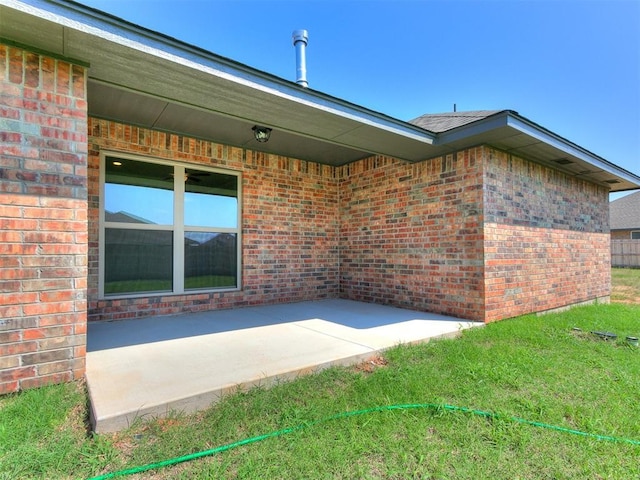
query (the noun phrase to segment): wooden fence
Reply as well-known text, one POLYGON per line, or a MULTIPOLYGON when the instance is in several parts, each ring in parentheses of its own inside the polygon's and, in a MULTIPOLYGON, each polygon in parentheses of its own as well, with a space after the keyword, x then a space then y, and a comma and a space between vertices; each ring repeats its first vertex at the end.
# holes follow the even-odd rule
POLYGON ((622 240, 611 240, 611 263, 613 267, 640 267, 640 240, 634 239, 626 239, 622 240))

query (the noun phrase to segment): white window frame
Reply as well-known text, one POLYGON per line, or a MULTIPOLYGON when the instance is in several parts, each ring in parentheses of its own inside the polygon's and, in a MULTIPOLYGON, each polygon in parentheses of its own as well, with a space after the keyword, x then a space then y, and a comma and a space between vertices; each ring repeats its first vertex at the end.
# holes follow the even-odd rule
POLYGON ((98 289, 99 299, 104 300, 161 296, 199 294, 199 293, 237 291, 241 290, 242 276, 242 175, 240 171, 210 167, 183 162, 162 159, 113 151, 100 151, 99 183, 99 228, 98 289), (185 189, 183 180, 186 168, 202 171, 237 176, 237 217, 236 228, 204 227, 196 227, 188 226, 188 232, 198 232, 235 233, 237 244, 236 287, 228 287, 194 289, 184 290, 184 197, 185 189), (143 292, 104 295, 105 257, 105 234, 106 228, 112 228, 138 230, 156 230, 173 231, 173 291, 143 292), (174 212, 173 225, 169 226, 161 225, 130 224, 105 221, 105 197, 106 157, 111 157, 164 165, 174 167, 174 212))
POLYGON ((630 232, 630 239, 640 239, 640 230, 635 230, 630 232), (634 234, 638 235, 637 236, 637 238, 634 238, 634 234))

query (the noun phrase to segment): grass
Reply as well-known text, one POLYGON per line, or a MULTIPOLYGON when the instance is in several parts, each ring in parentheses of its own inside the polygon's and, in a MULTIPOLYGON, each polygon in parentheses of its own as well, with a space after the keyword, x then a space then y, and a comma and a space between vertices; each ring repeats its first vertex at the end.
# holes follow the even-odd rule
MULTIPOLYGON (((172 289, 172 280, 131 280, 129 281, 110 281, 105 284, 105 293, 110 294, 121 293, 126 294, 134 292, 158 292, 165 291, 170 292, 172 289)), ((205 275, 203 276, 187 277, 185 280, 185 288, 190 289, 211 288, 232 287, 236 287, 236 277, 232 276, 216 275, 205 275)))
POLYGON ((640 440, 640 349, 628 345, 623 339, 629 335, 640 336, 640 305, 614 304, 583 307, 541 317, 526 316, 467 331, 458 339, 395 348, 385 353, 384 361, 348 368, 334 368, 271 388, 237 392, 208 410, 195 415, 179 415, 135 425, 131 429, 114 435, 87 435, 85 393, 80 383, 32 390, 0 398, 0 478, 82 478, 196 452, 297 425, 308 425, 303 429, 190 462, 129 477, 162 479, 185 478, 462 478, 525 479, 640 478, 640 446, 598 440, 512 422, 441 409, 394 410, 319 422, 338 413, 386 405, 429 402, 459 405, 588 432, 640 440), (613 331, 618 335, 618 341, 603 341, 588 332, 597 330, 613 331))
POLYGON ((640 269, 622 268, 612 268, 612 291, 611 300, 614 302, 636 304, 640 304, 640 269))

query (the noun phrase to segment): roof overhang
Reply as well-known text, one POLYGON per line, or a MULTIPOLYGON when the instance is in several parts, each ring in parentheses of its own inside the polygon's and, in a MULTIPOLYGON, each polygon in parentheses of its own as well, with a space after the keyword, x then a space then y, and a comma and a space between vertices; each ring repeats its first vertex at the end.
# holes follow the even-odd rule
POLYGON ((103 13, 72 2, 51 0, 0 0, 0 37, 66 58, 75 59, 89 64, 88 102, 90 115, 170 132, 179 133, 233 145, 335 165, 344 164, 374 154, 383 154, 415 162, 425 158, 425 149, 434 141, 434 134, 407 123, 298 85, 103 13), (269 143, 258 144, 253 137, 252 127, 256 124, 274 129, 269 143))
POLYGON ((564 172, 574 177, 583 178, 591 182, 607 186, 613 191, 622 191, 640 188, 640 177, 565 139, 510 110, 505 110, 477 121, 439 133, 432 149, 444 154, 474 145, 486 144, 519 157, 539 163, 564 172))
POLYGON ((476 145, 486 144, 609 187, 614 191, 640 188, 640 177, 620 168, 512 112, 508 111, 444 132, 436 133, 282 79, 99 11, 73 2, 61 0, 0 0, 0 40, 26 46, 56 56, 89 65, 88 108, 91 116, 205 139, 221 143, 332 165, 341 165, 375 154, 385 155, 412 162, 417 162, 476 145), (268 143, 257 143, 251 130, 254 124, 274 129, 268 143))

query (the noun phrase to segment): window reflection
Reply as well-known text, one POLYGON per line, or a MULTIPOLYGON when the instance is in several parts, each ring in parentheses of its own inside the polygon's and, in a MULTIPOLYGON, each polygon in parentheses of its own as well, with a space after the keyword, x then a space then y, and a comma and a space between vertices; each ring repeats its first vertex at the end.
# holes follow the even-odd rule
POLYGON ((105 221, 114 222, 171 225, 173 222, 173 167, 171 166, 129 160, 115 159, 107 157, 106 162, 105 195, 105 221))
POLYGON ((103 294, 108 295, 163 292, 181 292, 201 289, 238 288, 239 238, 238 222, 240 181, 237 175, 191 168, 105 156, 104 208, 104 257, 100 260, 104 263, 103 294), (175 242, 182 237, 183 245, 175 242), (174 284, 174 278, 183 280, 174 284))
POLYGON ((202 227, 237 228, 237 177, 213 172, 203 172, 187 168, 184 173, 186 178, 184 204, 185 225, 202 227))
POLYGON ((172 264, 173 236, 171 231, 115 229, 108 228, 105 232, 105 294, 162 291, 171 291, 173 276, 172 264))
POLYGON ((185 232, 185 259, 184 263, 185 273, 185 289, 213 288, 222 287, 234 287, 237 283, 237 246, 236 234, 224 233, 196 232, 185 232))

